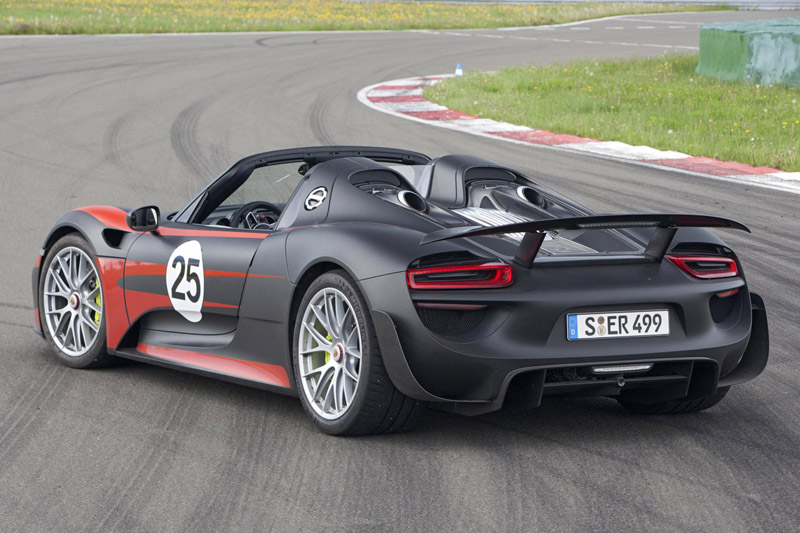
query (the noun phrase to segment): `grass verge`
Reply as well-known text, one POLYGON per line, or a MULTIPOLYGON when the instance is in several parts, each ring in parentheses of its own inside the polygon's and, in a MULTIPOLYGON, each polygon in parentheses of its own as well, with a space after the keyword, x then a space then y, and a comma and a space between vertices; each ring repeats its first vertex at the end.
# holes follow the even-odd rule
POLYGON ((656 58, 597 62, 583 61, 560 65, 507 68, 492 74, 477 72, 427 88, 424 96, 433 102, 464 112, 510 123, 608 141, 612 140, 760 166, 767 166, 789 171, 800 171, 800 89, 783 86, 764 87, 754 84, 722 81, 698 76, 695 72, 698 62, 698 55, 665 55, 656 58))
POLYGON ((152 0, 147 2, 136 0, 0 0, 0 34, 72 34, 194 32, 320 30, 344 30, 486 28, 537 25, 568 22, 615 15, 720 9, 712 6, 682 6, 673 4, 625 3, 566 4, 539 6, 484 4, 457 4, 391 1, 385 2, 358 2, 335 0, 152 0))

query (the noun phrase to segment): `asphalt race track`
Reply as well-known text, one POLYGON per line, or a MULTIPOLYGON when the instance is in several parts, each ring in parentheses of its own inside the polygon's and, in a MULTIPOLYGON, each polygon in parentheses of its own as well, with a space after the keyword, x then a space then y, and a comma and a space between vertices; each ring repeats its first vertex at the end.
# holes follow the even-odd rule
POLYGON ((800 521, 800 347, 797 234, 800 196, 523 146, 425 126, 375 112, 355 100, 358 89, 383 80, 450 72, 461 62, 466 70, 594 57, 646 55, 698 47, 699 22, 776 17, 767 11, 627 17, 558 28, 501 31, 336 33, 26 38, 0 38, 0 244, 3 280, 0 307, 0 531, 350 530, 603 531, 795 531, 800 521), (734 389, 718 407, 695 415, 651 418, 629 415, 609 399, 554 400, 529 413, 500 412, 472 419, 431 411, 415 433, 351 440, 327 437, 313 430, 298 400, 134 362, 103 371, 74 371, 58 364, 44 341, 34 335, 29 271, 48 228, 65 212, 80 205, 111 204, 133 207, 155 202, 165 211, 180 207, 205 183, 241 156, 270 149, 331 143, 400 146, 430 154, 473 153, 512 165, 601 212, 653 211, 702 212, 736 218, 753 228, 753 235, 731 232, 724 235, 742 257, 752 289, 765 297, 773 340, 770 365, 759 379, 734 389))

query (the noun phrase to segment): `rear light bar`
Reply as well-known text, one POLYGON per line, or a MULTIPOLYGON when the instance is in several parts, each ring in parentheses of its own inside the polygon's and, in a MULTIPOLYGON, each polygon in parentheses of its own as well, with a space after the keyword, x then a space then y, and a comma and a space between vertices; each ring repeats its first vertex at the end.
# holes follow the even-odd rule
POLYGON ((735 277, 739 275, 737 264, 733 258, 714 256, 684 256, 666 255, 668 259, 682 270, 692 276, 701 279, 717 279, 722 278, 735 277))
POLYGON ((407 271, 407 283, 410 289, 424 290, 429 289, 465 289, 498 288, 505 287, 513 283, 513 268, 509 265, 496 262, 491 263, 458 265, 413 269, 407 271))

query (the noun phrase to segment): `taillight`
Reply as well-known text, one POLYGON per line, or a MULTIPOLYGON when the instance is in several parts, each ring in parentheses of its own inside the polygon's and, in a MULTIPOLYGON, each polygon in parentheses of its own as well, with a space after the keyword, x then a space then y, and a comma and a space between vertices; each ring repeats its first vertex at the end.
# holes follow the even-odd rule
POLYGON ((496 262, 492 263, 457 265, 412 269, 407 271, 407 283, 410 289, 464 289, 497 288, 508 286, 513 282, 513 268, 509 265, 496 262))
POLYGON ((739 275, 738 268, 734 259, 727 257, 705 256, 682 256, 666 255, 668 259, 682 270, 694 277, 701 279, 713 279, 734 277, 739 275))

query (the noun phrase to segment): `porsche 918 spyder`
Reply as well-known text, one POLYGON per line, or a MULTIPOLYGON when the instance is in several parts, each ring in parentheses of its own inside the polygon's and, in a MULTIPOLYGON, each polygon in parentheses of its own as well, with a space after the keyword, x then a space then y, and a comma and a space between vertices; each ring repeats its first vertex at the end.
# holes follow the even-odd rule
POLYGON ((32 273, 36 328, 67 366, 99 367, 121 357, 194 372, 299 397, 312 422, 326 434, 349 435, 391 432, 409 428, 428 404, 467 415, 487 413, 508 405, 526 409, 538 406, 544 397, 605 396, 638 413, 682 413, 706 409, 718 403, 731 387, 756 377, 767 364, 769 342, 764 301, 748 289, 741 263, 731 249, 707 228, 749 231, 743 224, 725 218, 690 214, 596 214, 513 169, 476 156, 450 155, 436 158, 398 149, 342 146, 291 149, 257 154, 233 164, 179 211, 163 216, 155 205, 131 210, 107 206, 83 207, 66 214, 48 233, 32 273))

